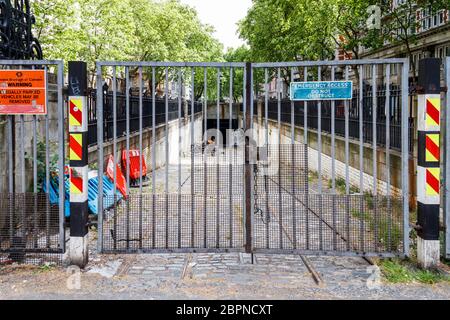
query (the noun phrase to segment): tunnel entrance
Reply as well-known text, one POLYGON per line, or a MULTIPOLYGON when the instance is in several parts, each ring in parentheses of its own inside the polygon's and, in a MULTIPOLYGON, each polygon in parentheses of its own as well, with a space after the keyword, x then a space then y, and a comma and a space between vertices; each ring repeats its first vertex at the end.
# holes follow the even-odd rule
POLYGON ((223 146, 227 146, 228 142, 227 130, 230 130, 230 128, 235 131, 239 129, 239 123, 238 119, 232 119, 230 127, 230 120, 228 119, 220 119, 219 121, 219 125, 217 125, 217 119, 207 119, 207 123, 206 130, 215 130, 218 128, 223 138, 222 145, 223 146))

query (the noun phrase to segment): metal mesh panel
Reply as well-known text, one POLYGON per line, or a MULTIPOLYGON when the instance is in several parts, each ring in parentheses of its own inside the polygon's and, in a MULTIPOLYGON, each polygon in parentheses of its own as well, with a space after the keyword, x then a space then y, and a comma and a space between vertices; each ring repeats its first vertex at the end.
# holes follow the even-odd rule
POLYGON ((47 194, 43 193, 33 194, 35 193, 18 193, 14 194, 2 193, 0 196, 0 263, 16 263, 39 264, 50 262, 60 263, 62 260, 62 253, 63 249, 60 247, 59 212, 58 207, 50 204, 47 194))
POLYGON ((258 194, 266 194, 283 193, 287 192, 297 194, 301 194, 308 191, 308 169, 307 146, 303 144, 292 144, 287 145, 270 145, 266 148, 261 148, 260 159, 257 166, 256 177, 256 189, 258 194), (265 153, 263 150, 267 150, 265 153))
POLYGON ((258 205, 263 212, 255 218, 253 226, 254 235, 254 248, 273 251, 297 250, 302 251, 329 252, 333 251, 342 252, 351 252, 363 254, 381 254, 386 253, 399 254, 403 253, 403 233, 402 200, 397 198, 382 196, 375 197, 360 195, 297 195, 285 193, 281 194, 269 194, 264 197, 259 198, 258 205))
POLYGON ((196 155, 194 159, 194 174, 189 178, 193 180, 193 190, 188 193, 215 195, 219 192, 222 194, 242 194, 244 189, 244 148, 233 147, 229 148, 205 148, 202 153, 196 155))
POLYGON ((243 217, 242 195, 225 195, 227 196, 172 194, 168 195, 160 194, 155 195, 149 194, 142 195, 131 195, 128 199, 121 202, 106 213, 103 228, 103 248, 105 252, 111 251, 118 252, 161 251, 193 251, 205 249, 224 251, 231 249, 241 250, 243 246, 243 236, 244 232, 243 217))

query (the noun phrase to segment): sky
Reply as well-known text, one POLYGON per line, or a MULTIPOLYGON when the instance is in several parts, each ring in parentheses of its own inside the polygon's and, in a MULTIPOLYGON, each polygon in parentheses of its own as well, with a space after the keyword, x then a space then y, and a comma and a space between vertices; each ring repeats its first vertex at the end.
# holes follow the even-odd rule
POLYGON ((245 17, 248 9, 251 8, 252 0, 181 0, 181 2, 189 5, 197 9, 197 11, 202 22, 213 26, 216 30, 214 37, 216 38, 224 44, 225 49, 229 47, 238 47, 244 43, 239 37, 237 33, 237 22, 245 17))

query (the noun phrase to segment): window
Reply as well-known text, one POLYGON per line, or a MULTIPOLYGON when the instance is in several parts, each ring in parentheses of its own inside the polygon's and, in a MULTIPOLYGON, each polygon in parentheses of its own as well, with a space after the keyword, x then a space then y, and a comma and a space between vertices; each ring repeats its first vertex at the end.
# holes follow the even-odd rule
POLYGON ((371 79, 372 77, 372 66, 370 65, 366 65, 364 68, 364 78, 367 79, 371 79))
POLYGON ((395 65, 391 65, 391 76, 394 76, 398 74, 398 70, 399 66, 398 64, 393 64, 395 65))
POLYGON ((447 56, 450 56, 450 44, 448 44, 436 48, 435 51, 435 57, 438 58, 443 59, 447 56))
POLYGON ((421 9, 417 11, 416 17, 418 21, 419 26, 417 32, 423 32, 440 26, 446 23, 448 19, 447 20, 448 12, 445 10, 441 10, 437 12, 433 13, 432 9, 430 8, 421 9))

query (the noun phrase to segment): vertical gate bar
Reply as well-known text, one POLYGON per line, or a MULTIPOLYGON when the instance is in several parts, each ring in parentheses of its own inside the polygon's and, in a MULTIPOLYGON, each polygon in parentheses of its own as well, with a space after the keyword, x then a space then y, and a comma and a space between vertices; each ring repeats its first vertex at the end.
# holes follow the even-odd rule
POLYGON ((25 150, 24 146, 25 142, 25 120, 24 115, 20 115, 20 145, 21 167, 21 190, 23 198, 24 203, 20 204, 21 210, 21 217, 22 227, 23 233, 22 231, 21 235, 19 230, 19 236, 23 237, 23 240, 26 241, 26 231, 27 227, 26 216, 26 203, 27 199, 26 194, 25 163, 25 150))
POLYGON ((103 159, 104 155, 103 144, 103 106, 102 65, 98 62, 96 66, 97 72, 97 97, 96 102, 97 126, 97 130, 98 160, 97 158, 98 166, 98 177, 99 181, 98 186, 98 242, 97 247, 99 252, 103 252, 103 173, 103 159))
POLYGON ((409 122, 409 117, 408 98, 409 92, 408 88, 409 84, 409 60, 405 60, 403 64, 402 77, 402 110, 401 114, 402 138, 402 184, 403 206, 404 250, 404 255, 409 256, 409 182, 409 122))
MULTIPOLYGON (((309 250, 310 246, 309 222, 309 180, 308 178, 306 182, 307 186, 307 189, 305 193, 305 206, 304 204, 305 210, 305 216, 306 230, 305 234, 306 240, 306 250, 309 250)), ((308 142, 308 103, 306 100, 304 103, 304 139, 305 149, 307 153, 308 155, 309 153, 308 142)), ((307 82, 308 80, 308 69, 306 66, 304 69, 304 81, 307 82)), ((309 162, 310 161, 306 162, 307 166, 308 169, 309 165, 309 162)), ((309 171, 305 174, 309 175, 309 171)))
MULTIPOLYGON (((230 141, 227 141, 228 145, 230 149, 229 169, 229 209, 230 213, 229 220, 229 245, 231 249, 233 246, 233 217, 234 213, 233 206, 233 166, 232 162, 234 158, 234 148, 230 141)), ((230 72, 229 95, 229 131, 229 137, 231 140, 232 136, 231 134, 233 129, 232 123, 233 121, 233 69, 234 68, 230 67, 230 72)))
MULTIPOLYGON (((255 201, 256 201, 254 192, 251 192, 254 188, 254 184, 255 174, 251 165, 249 165, 250 182, 249 183, 250 187, 250 196, 248 200, 250 203, 250 209, 247 213, 248 215, 249 227, 249 231, 251 239, 252 239, 250 244, 252 256, 252 264, 253 262, 253 231, 252 227, 254 219, 254 215, 251 210, 252 206, 254 207, 255 201)), ((249 77, 250 83, 250 93, 249 91, 250 99, 250 113, 248 119, 250 126, 246 128, 251 130, 251 139, 256 140, 253 136, 254 134, 253 127, 254 129, 254 78, 253 67, 251 64, 250 67, 249 77)), ((249 161, 250 159, 251 140, 249 140, 248 150, 249 152, 249 161)))
MULTIPOLYGON (((364 191, 364 160, 363 155, 364 149, 363 151, 364 146, 363 125, 363 117, 364 109, 363 105, 364 101, 364 89, 363 85, 364 71, 364 66, 360 64, 360 72, 359 87, 360 91, 359 100, 359 134, 360 144, 359 148, 360 176, 360 209, 361 215, 364 211, 363 199, 362 195, 364 191)), ((365 250, 365 226, 364 219, 360 217, 360 239, 361 251, 364 252, 365 250)))
POLYGON ((447 88, 450 88, 450 57, 447 57, 445 63, 445 83, 447 87, 446 99, 445 100, 445 143, 444 147, 445 153, 445 174, 444 178, 446 183, 445 184, 444 192, 445 201, 444 205, 445 231, 445 248, 444 257, 448 259, 450 258, 450 90, 447 88))
MULTIPOLYGON (((8 158, 9 168, 9 222, 9 231, 10 243, 13 243, 13 238, 15 234, 14 225, 15 206, 16 200, 16 137, 16 126, 15 115, 8 115, 8 125, 9 129, 8 138, 8 148, 9 154, 8 158)), ((6 69, 11 69, 11 67, 7 65, 6 69)))
POLYGON ((221 87, 220 89, 221 81, 221 70, 219 67, 217 70, 217 97, 216 114, 216 125, 217 127, 215 145, 216 151, 215 149, 216 163, 216 248, 220 248, 220 201, 219 197, 220 181, 220 175, 219 160, 220 156, 219 149, 219 143, 223 142, 218 139, 221 132, 220 129, 220 101, 221 87))
MULTIPOLYGON (((269 90, 268 71, 267 67, 265 70, 265 121, 264 119, 265 125, 265 146, 267 149, 267 154, 269 154, 269 140, 268 117, 269 119, 268 112, 269 90)), ((267 189, 267 172, 263 172, 264 178, 264 185, 265 203, 266 217, 270 216, 269 215, 269 193, 267 189)), ((270 250, 270 224, 267 220, 265 225, 266 231, 266 248, 270 250)), ((258 177, 255 178, 258 179, 258 177)))
MULTIPOLYGON (((37 182, 38 178, 37 167, 37 142, 38 138, 37 133, 37 116, 33 115, 32 120, 33 118, 33 174, 33 230, 32 235, 34 247, 37 248, 38 244, 37 237, 37 209, 38 205, 37 192, 37 182)), ((35 70, 35 66, 33 65, 31 70, 35 70)), ((46 90, 48 90, 47 85, 47 80, 46 83, 46 90)))
POLYGON ((194 110, 195 106, 195 70, 193 67, 191 70, 191 130, 191 247, 194 247, 195 234, 194 230, 195 226, 195 199, 194 195, 195 181, 195 169, 194 165, 195 147, 195 139, 194 130, 195 114, 194 110))
MULTIPOLYGON (((332 161, 331 159, 332 182, 332 206, 333 240, 333 250, 336 251, 337 249, 337 238, 336 205, 336 179, 335 166, 336 168, 335 159, 335 100, 332 100, 331 103, 331 155, 332 161)), ((335 66, 331 66, 331 81, 335 81, 335 66)))
MULTIPOLYGON (((26 188, 25 183, 26 179, 25 178, 25 119, 24 115, 19 115, 20 123, 20 175, 22 188, 21 189, 22 194, 23 198, 23 201, 26 201, 26 188)), ((25 214, 25 205, 23 202, 20 207, 22 209, 20 210, 22 225, 22 229, 23 231, 21 235, 25 241, 27 225, 25 214)))
POLYGON ((114 242, 114 250, 118 249, 117 248, 117 208, 116 204, 117 198, 116 194, 117 190, 117 174, 116 169, 117 147, 117 78, 116 74, 117 70, 116 66, 113 66, 113 125, 113 182, 113 225, 114 233, 115 237, 113 238, 114 242))
MULTIPOLYGON (((335 166, 335 100, 332 100, 331 103, 331 155, 332 161, 331 165, 332 181, 332 193, 335 194, 336 192, 336 187, 335 166)), ((331 66, 331 81, 335 81, 335 66, 331 66)), ((334 200, 333 202, 333 209, 334 207, 334 200)), ((334 209, 333 211, 333 217, 334 215, 334 209)))
MULTIPOLYGON (((8 118, 8 169, 9 181, 8 179, 9 185, 9 231, 10 243, 14 242, 13 241, 14 231, 14 209, 15 204, 14 195, 15 183, 14 178, 15 174, 15 170, 13 162, 14 157, 13 138, 15 128, 14 123, 14 115, 9 115, 8 118)), ((47 183, 47 194, 49 189, 49 185, 47 183)), ((49 232, 46 233, 48 236, 49 232)), ((48 223, 47 228, 48 230, 48 223)))
MULTIPOLYGON (((169 95, 168 88, 169 85, 168 80, 168 73, 169 71, 167 66, 165 69, 165 83, 164 87, 165 99, 165 159, 166 163, 165 174, 165 193, 168 194, 169 192, 169 164, 170 166, 169 159, 169 141, 168 137, 169 133, 168 127, 169 119, 169 110, 168 93, 169 95)), ((167 210, 168 208, 166 206, 166 213, 167 215, 167 210)))
POLYGON ((156 72, 155 67, 152 67, 152 248, 154 249, 156 246, 156 203, 155 205, 156 199, 156 72))
POLYGON ((142 79, 143 72, 142 65, 139 68, 139 126, 139 207, 139 248, 142 249, 143 243, 143 226, 142 224, 143 220, 142 213, 142 203, 143 201, 142 197, 143 189, 143 176, 142 178, 143 170, 143 164, 142 160, 143 156, 143 139, 142 135, 143 125, 143 83, 143 77, 142 79))
POLYGON ((385 78, 386 80, 386 97, 385 106, 386 128, 386 169, 387 167, 386 173, 387 193, 386 191, 387 197, 388 222, 388 250, 391 251, 392 249, 392 221, 391 198, 391 189, 390 156, 390 73, 390 69, 391 65, 387 63, 385 72, 386 72, 385 78))
MULTIPOLYGON (((318 103, 318 181, 319 203, 319 212, 320 210, 319 219, 319 251, 323 250, 323 226, 322 193, 322 103, 320 100, 318 103)), ((318 68, 318 81, 322 81, 322 69, 320 65, 318 68)))
MULTIPOLYGON (((245 155, 246 155, 246 137, 245 133, 246 129, 246 118, 247 114, 246 110, 247 106, 247 69, 249 65, 248 62, 243 70, 243 86, 242 109, 242 120, 243 118, 242 128, 244 135, 244 142, 243 140, 244 148, 244 163, 242 172, 244 179, 244 183, 242 195, 242 206, 243 210, 242 219, 244 227, 244 241, 248 240, 246 233, 247 233, 246 223, 247 217, 247 203, 246 196, 247 198, 246 187, 246 182, 247 176, 246 178, 247 169, 245 165, 246 163, 245 155)), ((251 250, 246 247, 245 249, 246 251, 251 250)))
POLYGON ((130 241, 129 243, 130 237, 130 198, 129 200, 130 194, 130 160, 129 156, 130 148, 130 92, 129 69, 129 67, 125 67, 126 96, 126 187, 127 191, 126 208, 126 237, 127 241, 126 245, 129 250, 130 241))
POLYGON ((277 114, 278 120, 277 118, 278 126, 278 148, 279 152, 278 167, 279 165, 278 172, 278 186, 279 208, 279 248, 283 250, 283 204, 281 188, 281 179, 282 179, 280 167, 281 163, 280 159, 281 137, 281 79, 281 70, 279 67, 277 70, 277 114))
MULTIPOLYGON (((49 125, 49 119, 48 112, 45 116, 45 171, 46 195, 46 247, 49 248, 50 244, 50 200, 49 196, 50 184, 50 151, 49 144, 50 146, 49 125)), ((48 107, 48 93, 46 96, 46 104, 48 107)), ((47 74, 48 68, 46 65, 44 68, 46 74, 47 74)))
MULTIPOLYGON (((295 174, 296 176, 295 169, 295 158, 296 160, 295 153, 295 104, 291 96, 291 170, 292 178, 291 176, 292 186, 292 192, 291 201, 293 216, 293 227, 292 225, 293 233, 293 250, 297 249, 297 234, 296 207, 295 198, 297 194, 296 189, 295 174)), ((294 70, 292 67, 290 76, 291 82, 294 82, 294 70)))
POLYGON ((247 74, 246 70, 244 70, 243 81, 243 122, 242 126, 244 129, 245 132, 246 128, 246 120, 247 114, 246 110, 247 106, 247 93, 246 95, 247 89, 247 74))
MULTIPOLYGON (((318 104, 318 135, 318 177, 319 175, 318 184, 318 191, 320 195, 322 192, 322 154, 321 156, 322 150, 322 135, 321 137, 322 131, 322 103, 319 99, 318 104)), ((318 68, 318 81, 319 81, 323 80, 321 78, 322 68, 320 65, 318 68)))
MULTIPOLYGON (((304 101, 304 141, 305 145, 308 145, 308 102, 306 101, 304 101)), ((307 82, 308 80, 308 69, 306 66, 304 69, 304 81, 307 82)))
MULTIPOLYGON (((347 99, 344 103, 345 125, 345 169, 346 191, 346 195, 345 199, 346 199, 345 205, 346 209, 345 208, 346 216, 346 233, 347 237, 346 246, 346 250, 350 252, 350 244, 351 240, 350 233, 350 189, 349 166, 349 102, 347 99)), ((349 68, 347 65, 345 68, 345 80, 348 81, 349 79, 349 68)))
POLYGON ((62 251, 65 252, 65 232, 64 228, 65 212, 65 197, 64 172, 65 150, 65 133, 64 110, 63 90, 64 80, 64 64, 61 60, 58 64, 58 83, 57 87, 58 93, 58 123, 60 127, 58 131, 59 141, 59 195, 60 193, 59 202, 59 227, 60 241, 59 246, 62 251))
MULTIPOLYGON (((252 253, 252 197, 251 193, 252 187, 252 166, 250 162, 250 156, 249 152, 250 146, 250 137, 246 133, 245 140, 245 194, 244 198, 245 202, 244 210, 245 218, 245 249, 246 253, 252 253)), ((250 113, 252 109, 249 104, 252 104, 252 63, 246 63, 245 72, 245 77, 244 81, 245 87, 244 94, 245 98, 244 109, 245 118, 244 129, 245 132, 251 128, 251 118, 250 113)))
POLYGON ((373 177, 373 186, 374 208, 374 216, 373 218, 375 222, 374 225, 374 249, 377 253, 379 247, 377 246, 378 240, 379 225, 378 208, 378 204, 377 191, 378 189, 377 184, 378 180, 377 169, 377 66, 373 64, 372 69, 372 125, 372 151, 373 171, 372 169, 373 177))
POLYGON ((38 158, 37 149, 37 141, 38 137, 37 132, 37 116, 33 114, 33 136, 34 134, 33 143, 33 194, 34 206, 33 211, 34 209, 33 216, 33 236, 34 246, 36 249, 38 244, 37 239, 37 209, 38 205, 37 192, 37 182, 38 178, 37 167, 37 156, 38 158))
POLYGON ((263 69, 265 70, 265 120, 264 118, 265 124, 265 145, 268 149, 269 140, 268 123, 268 109, 269 91, 268 74, 268 70, 267 68, 263 69))
POLYGON ((178 129, 178 185, 178 248, 181 248, 182 244, 181 240, 182 234, 181 232, 182 228, 181 206, 182 204, 181 190, 182 186, 181 167, 181 160, 182 138, 182 134, 181 130, 182 126, 182 114, 181 110, 182 106, 182 70, 183 69, 179 68, 178 73, 178 129))
POLYGON ((169 246, 169 211, 168 205, 169 201, 169 164, 170 166, 169 159, 169 136, 168 138, 169 133, 168 126, 169 118, 168 87, 168 73, 169 71, 167 66, 165 69, 165 83, 164 87, 165 95, 165 160, 166 164, 165 173, 165 246, 167 250, 169 246))
POLYGON ((250 73, 250 82, 251 86, 250 97, 250 110, 251 114, 250 125, 250 129, 253 129, 254 125, 254 77, 253 68, 251 68, 250 73))
MULTIPOLYGON (((203 232, 204 236, 203 243, 204 241, 204 248, 207 248, 207 197, 208 175, 208 171, 207 162, 205 158, 207 154, 203 153, 203 175, 204 179, 203 184, 204 182, 203 202, 203 208, 204 228, 203 232)), ((208 101, 207 88, 208 90, 207 83, 207 69, 205 66, 204 71, 204 107, 203 105, 204 113, 204 129, 206 133, 208 129, 207 123, 208 117, 208 101)), ((204 141, 206 146, 208 142, 207 134, 204 141)))

